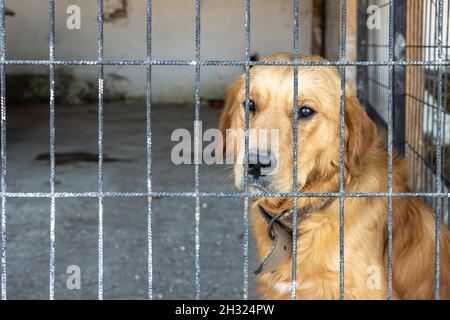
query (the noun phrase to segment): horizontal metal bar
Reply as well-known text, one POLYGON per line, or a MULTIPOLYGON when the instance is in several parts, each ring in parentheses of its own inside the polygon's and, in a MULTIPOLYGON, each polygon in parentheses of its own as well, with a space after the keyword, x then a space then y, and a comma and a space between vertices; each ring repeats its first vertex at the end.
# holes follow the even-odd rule
POLYGON ((351 61, 347 60, 337 61, 304 61, 300 60, 296 62, 294 61, 256 61, 234 60, 201 60, 199 61, 193 60, 108 60, 98 61, 100 60, 56 60, 52 61, 48 60, 0 60, 0 65, 90 65, 94 66, 101 65, 143 66, 153 65, 160 66, 166 65, 173 66, 194 66, 198 64, 204 66, 243 66, 247 65, 252 66, 337 66, 450 66, 450 60, 435 61, 413 60, 386 61, 382 60, 378 61, 374 60, 368 61, 351 61))
POLYGON ((333 193, 281 193, 245 192, 157 192, 105 192, 101 193, 97 192, 57 192, 53 193, 37 192, 6 192, 0 193, 0 197, 13 198, 49 198, 53 197, 58 198, 89 198, 108 197, 112 198, 119 197, 152 197, 156 198, 191 197, 207 197, 228 198, 251 197, 264 197, 285 198, 332 197, 344 197, 355 198, 364 197, 387 198, 392 197, 397 198, 424 197, 443 198, 450 197, 450 193, 423 192, 413 193, 344 193, 337 192, 333 193))
MULTIPOLYGON (((406 44, 405 47, 406 48, 429 48, 438 49, 438 46, 436 45, 410 45, 406 44)), ((369 47, 376 48, 389 48, 389 45, 385 44, 368 44, 365 46, 369 47)), ((450 48, 450 46, 443 46, 443 48, 450 48)))

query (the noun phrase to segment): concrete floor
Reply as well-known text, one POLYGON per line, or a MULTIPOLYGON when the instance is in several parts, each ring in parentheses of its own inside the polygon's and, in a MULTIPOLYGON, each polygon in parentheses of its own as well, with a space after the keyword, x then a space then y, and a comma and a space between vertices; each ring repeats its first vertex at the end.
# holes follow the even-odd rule
MULTIPOLYGON (((147 212, 146 198, 106 198, 104 202, 104 299, 145 299, 147 295, 147 212)), ((9 299, 47 299, 49 292, 49 199, 10 198, 7 203, 8 242, 7 247, 7 294, 9 299)), ((242 245, 243 235, 243 199, 208 199, 201 200, 201 298, 206 299, 240 299, 242 295, 243 267, 242 245)), ((96 198, 56 199, 56 264, 55 297, 59 299, 97 299, 97 238, 98 202, 96 198), (66 286, 66 270, 69 265, 78 265, 81 270, 81 290, 69 290, 66 286)), ((194 200, 189 198, 171 199, 162 198, 153 200, 153 258, 154 276, 153 281, 154 297, 158 299, 190 299, 195 297, 194 240, 194 200)), ((104 191, 146 191, 146 162, 145 105, 105 105, 104 155, 117 161, 104 163, 104 191)), ((38 156, 49 152, 48 106, 30 108, 8 109, 8 142, 7 147, 8 192, 49 192, 49 169, 47 160, 34 160, 38 156)), ((175 166, 170 159, 171 150, 175 143, 170 141, 170 133, 177 128, 193 128, 193 106, 157 105, 153 110, 153 191, 194 191, 194 167, 190 165, 175 166)), ((97 154, 97 106, 73 107, 58 107, 56 117, 56 153, 82 151, 97 154)), ((56 191, 84 192, 97 190, 97 163, 73 161, 56 166, 56 191)), ((232 171, 221 165, 200 165, 200 191, 234 191, 231 181, 226 182, 232 171)), ((201 111, 204 128, 217 126, 220 111, 204 106, 201 111)), ((250 248, 250 274, 257 265, 255 246, 252 238, 250 248)), ((254 278, 250 275, 250 298, 258 298, 254 290, 254 278)))

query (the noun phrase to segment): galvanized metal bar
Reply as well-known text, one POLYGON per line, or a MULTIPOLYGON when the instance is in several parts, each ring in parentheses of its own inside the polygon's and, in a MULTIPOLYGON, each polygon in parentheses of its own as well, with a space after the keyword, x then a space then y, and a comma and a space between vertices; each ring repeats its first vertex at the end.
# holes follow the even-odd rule
MULTIPOLYGON (((99 67, 98 84, 98 194, 99 192, 98 201, 98 299, 103 301, 103 169, 104 147, 103 145, 104 141, 103 137, 104 131, 103 99, 104 91, 104 67, 101 63, 99 67)), ((103 0, 98 0, 98 61, 103 62, 104 41, 103 22, 103 0)))
MULTIPOLYGON (((389 194, 388 201, 387 227, 388 231, 388 248, 387 271, 387 298, 389 301, 392 297, 392 235, 393 231, 392 214, 393 203, 391 195, 393 191, 393 114, 393 75, 394 71, 393 66, 389 66, 388 79, 388 92, 387 115, 387 126, 388 132, 387 136, 388 142, 388 191, 389 194)), ((389 0, 389 37, 388 53, 390 62, 394 60, 394 52, 393 48, 394 44, 394 0, 389 0)))
MULTIPOLYGON (((200 62, 201 28, 201 15, 200 0, 196 0, 195 37, 195 111, 194 145, 195 153, 197 156, 201 140, 199 124, 200 120, 200 83, 201 77, 199 60, 200 62)), ((198 162, 195 162, 194 168, 195 172, 195 191, 196 195, 195 200, 195 281, 196 299, 199 300, 201 295, 200 280, 200 207, 199 184, 199 167, 198 162)))
MULTIPOLYGON (((419 129, 414 128, 414 124, 422 120, 418 118, 421 114, 420 106, 418 103, 414 103, 409 106, 409 108, 414 108, 414 110, 411 110, 412 116, 412 123, 408 125, 411 127, 411 133, 408 137, 414 141, 406 141, 406 143, 410 149, 413 153, 412 159, 412 163, 410 166, 410 174, 412 174, 412 187, 417 189, 419 179, 417 178, 420 174, 419 169, 419 155, 415 149, 419 146, 418 139, 419 129), (415 147, 410 147, 412 143, 415 147)), ((419 94, 423 89, 419 83, 420 79, 418 72, 414 72, 413 75, 412 85, 414 88, 413 94, 406 93, 408 98, 419 94)), ((406 13, 411 15, 410 19, 419 15, 420 7, 424 6, 417 3, 415 3, 412 9, 412 13, 406 13)), ((411 44, 407 44, 406 47, 409 48, 415 48, 414 56, 416 55, 417 49, 423 50, 419 45, 411 44)), ((413 30, 407 30, 407 32, 411 34, 413 30)), ((419 41, 422 37, 412 41, 419 41)), ((422 23, 424 22, 420 21, 419 22, 423 29, 422 23)), ((423 30, 418 31, 422 34, 423 30)), ((409 24, 412 25, 412 22, 409 24)), ((422 57, 422 54, 419 55, 422 57)), ((424 45, 423 43, 420 45, 424 45)))
POLYGON ((444 58, 442 61, 436 60, 407 60, 399 61, 377 60, 357 61, 359 60, 319 61, 310 61, 300 60, 296 62, 292 61, 251 61, 247 62, 242 60, 201 60, 197 62, 196 60, 152 60, 148 63, 147 60, 110 60, 104 59, 103 61, 93 60, 56 60, 52 62, 49 60, 21 60, 8 59, 0 61, 0 65, 68 65, 91 66, 103 65, 114 66, 144 66, 148 65, 167 66, 194 66, 198 64, 202 66, 243 66, 247 65, 252 66, 335 66, 339 67, 344 66, 437 66, 450 66, 450 60, 444 58))
MULTIPOLYGON (((444 124, 443 130, 444 134, 442 142, 445 143, 446 139, 450 139, 450 125, 447 125, 444 116, 443 126, 444 124)), ((450 164, 446 171, 442 175, 442 176, 446 178, 446 183, 448 188, 450 188, 450 164)), ((445 85, 445 93, 444 95, 445 99, 442 106, 447 106, 450 100, 449 95, 448 85, 445 85)), ((450 221, 450 196, 447 199, 447 220, 450 221)), ((447 151, 447 155, 443 157, 444 164, 446 163, 450 163, 450 151, 447 151)), ((450 21, 450 5, 447 5, 446 21, 450 21)), ((450 80, 449 74, 445 73, 444 84, 448 84, 450 80)), ((447 57, 449 56, 449 46, 443 46, 445 49, 444 55, 447 57)), ((447 30, 446 39, 448 43, 450 39, 450 35, 447 30)), ((450 223, 448 221, 447 223, 447 228, 450 229, 450 223)), ((445 115, 448 116, 449 112, 446 112, 445 115)), ((448 72, 448 67, 444 70, 448 72)), ((445 164, 443 170, 445 171, 445 164)), ((444 150, 445 152, 445 147, 444 150)))
MULTIPOLYGON (((1 168, 0 187, 3 194, 7 192, 7 168, 6 145, 7 141, 6 136, 6 76, 6 65, 2 64, 0 67, 0 88, 1 110, 1 120, 0 118, 1 129, 0 146, 1 168)), ((7 198, 2 195, 1 210, 1 300, 7 300, 7 227, 6 206, 7 198)), ((5 0, 0 0, 0 61, 5 61, 6 57, 6 35, 5 12, 5 0)))
MULTIPOLYGON (((358 45, 357 52, 357 59, 360 61, 368 61, 368 49, 369 45, 367 43, 367 23, 366 16, 367 4, 367 0, 358 0, 358 24, 357 41, 358 45)), ((368 100, 368 94, 366 86, 368 81, 368 72, 367 68, 363 67, 359 67, 357 70, 357 93, 358 99, 363 106, 367 106, 368 100)))
MULTIPOLYGON (((245 0, 245 75, 245 113, 244 136, 244 157, 243 161, 244 167, 244 192, 248 194, 248 167, 249 163, 248 159, 249 149, 249 135, 248 131, 249 127, 249 112, 250 90, 250 55, 251 45, 250 41, 251 19, 251 5, 250 0, 245 0)), ((250 199, 246 196, 244 199, 243 226, 243 299, 248 300, 249 280, 249 264, 248 259, 249 255, 248 251, 249 245, 249 205, 250 199)))
MULTIPOLYGON (((393 124, 393 137, 394 149, 396 153, 401 156, 405 156, 406 126, 405 124, 406 120, 406 66, 394 66, 392 72, 393 81, 392 88, 392 105, 396 108, 392 108, 393 124)), ((407 28, 406 24, 407 14, 407 1, 394 1, 393 8, 394 13, 392 17, 393 21, 393 24, 390 37, 392 41, 389 49, 393 56, 392 61, 399 61, 406 60, 406 36, 407 28)))
MULTIPOLYGON (((340 76, 341 80, 340 84, 341 88, 340 99, 340 150, 339 173, 339 188, 341 196, 339 198, 339 283, 339 291, 340 299, 344 300, 345 296, 344 273, 345 273, 344 266, 344 249, 345 245, 344 241, 345 215, 344 211, 345 195, 344 196, 345 188, 345 110, 345 95, 346 73, 345 66, 340 66, 340 76)), ((346 59, 346 34, 347 30, 346 26, 347 22, 347 17, 346 13, 347 7, 347 0, 341 0, 341 39, 340 58, 342 61, 346 59)))
MULTIPOLYGON (((147 65, 146 68, 146 132, 147 180, 147 191, 149 195, 147 198, 147 241, 148 245, 147 260, 148 300, 153 300, 153 245, 152 222, 152 198, 151 194, 153 189, 152 186, 152 113, 152 107, 151 103, 152 99, 152 80, 151 65, 147 65)), ((146 34, 147 40, 147 62, 151 61, 152 57, 152 0, 147 0, 147 30, 146 34)))
MULTIPOLYGON (((298 176, 298 66, 294 66, 293 83, 293 113, 294 117, 293 124, 293 192, 298 193, 298 182, 297 184, 298 176)), ((293 222, 292 245, 292 285, 291 292, 292 300, 296 300, 297 296, 297 254, 298 232, 298 198, 294 197, 293 200, 293 222)), ((299 4, 298 0, 294 0, 294 25, 293 34, 294 61, 299 60, 299 4)))
MULTIPOLYGON (((428 169, 428 164, 433 164, 433 152, 432 148, 433 148, 432 144, 424 144, 424 152, 426 156, 427 162, 422 163, 422 174, 424 173, 425 177, 423 185, 425 190, 433 190, 433 184, 432 173, 428 169)), ((426 107, 426 123, 425 130, 422 130, 421 138, 424 142, 427 137, 425 133, 429 134, 431 131, 431 136, 434 136, 435 130, 434 121, 435 113, 433 109, 426 107)), ((431 91, 433 92, 435 88, 435 83, 433 82, 431 91)), ((432 101, 431 97, 427 94, 427 100, 432 101)), ((432 33, 430 25, 430 37, 432 33)), ((432 54, 429 55, 435 55, 435 49, 432 54)), ((432 58, 435 59, 435 57, 432 58)), ((433 167, 433 165, 430 166, 433 167)))
MULTIPOLYGON (((425 6, 426 4, 425 19, 425 41, 427 45, 432 45, 434 48, 428 47, 425 51, 425 60, 429 60, 431 56, 431 51, 435 51, 435 45, 434 40, 432 36, 432 6, 436 4, 431 1, 427 0, 425 6)), ((421 180, 421 190, 430 190, 431 182, 429 178, 429 174, 427 164, 432 156, 428 150, 430 147, 429 145, 425 144, 423 148, 427 162, 420 162, 420 175, 424 176, 421 180)), ((429 133, 430 131, 429 125, 430 125, 430 113, 429 108, 425 108, 426 114, 426 121, 425 130, 420 130, 419 139, 424 140, 425 136, 425 132, 429 133)), ((431 98, 426 94, 425 99, 428 100, 431 98)), ((433 123, 431 125, 433 128, 433 123)), ((427 71, 425 68, 425 72, 427 71)))
POLYGON ((49 54, 50 62, 49 66, 50 68, 49 72, 50 98, 50 144, 50 224, 49 267, 49 299, 54 301, 55 266, 55 252, 56 248, 55 243, 55 220, 56 216, 55 199, 54 193, 55 193, 55 147, 55 65, 52 63, 55 59, 55 4, 54 0, 49 0, 49 7, 50 32, 49 43, 49 54))
MULTIPOLYGON (((443 108, 442 101, 443 103, 443 72, 442 67, 438 67, 438 108, 436 126, 436 135, 437 139, 436 152, 436 192, 442 192, 442 134, 443 108)), ((437 199, 436 206, 436 215, 435 222, 436 220, 435 232, 436 236, 435 241, 435 285, 434 298, 439 301, 440 295, 440 239, 442 216, 442 203, 441 199, 437 199)), ((437 50, 438 56, 438 60, 441 61, 444 59, 443 52, 442 36, 443 28, 443 0, 438 0, 437 42, 438 46, 437 50)))
MULTIPOLYGON (((299 198, 320 197, 346 197, 359 198, 363 197, 380 198, 385 198, 390 196, 398 198, 426 197, 433 198, 444 198, 449 197, 449 193, 426 192, 394 193, 390 194, 386 192, 377 193, 363 192, 346 192, 342 193, 338 192, 326 193, 291 193, 287 192, 283 193, 255 192, 198 192, 199 197, 234 198, 257 197, 292 198, 295 197, 299 198)), ((198 194, 194 192, 156 192, 154 191, 150 193, 146 192, 105 192, 101 193, 97 192, 56 192, 52 194, 48 192, 12 192, 0 193, 0 197, 13 198, 51 198, 52 196, 56 198, 96 198, 100 197, 115 198, 151 197, 172 198, 180 197, 191 198, 195 198, 198 194)))

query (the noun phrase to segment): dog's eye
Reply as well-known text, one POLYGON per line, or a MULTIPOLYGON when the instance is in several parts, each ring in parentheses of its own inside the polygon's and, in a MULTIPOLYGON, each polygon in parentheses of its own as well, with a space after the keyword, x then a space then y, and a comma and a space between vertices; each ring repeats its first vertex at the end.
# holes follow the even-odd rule
POLYGON ((304 119, 306 119, 312 117, 315 113, 315 112, 311 107, 307 106, 302 106, 300 109, 299 116, 304 119))
MULTIPOLYGON (((249 100, 248 104, 249 112, 254 113, 256 112, 256 105, 254 101, 253 100, 249 100)), ((243 103, 244 111, 245 109, 245 100, 243 103)))

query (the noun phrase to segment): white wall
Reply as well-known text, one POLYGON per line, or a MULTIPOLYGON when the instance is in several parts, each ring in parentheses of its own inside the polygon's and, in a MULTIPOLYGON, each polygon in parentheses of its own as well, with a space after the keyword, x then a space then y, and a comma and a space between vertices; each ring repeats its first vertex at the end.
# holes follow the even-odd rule
MULTIPOLYGON (((201 4, 202 10, 201 54, 203 59, 244 59, 244 41, 245 0, 203 0, 201 4)), ((153 59, 195 59, 195 0, 153 0, 153 59)), ((56 5, 56 59, 97 59, 97 1, 89 0, 57 0, 56 5), (68 30, 66 26, 66 7, 72 4, 80 6, 82 14, 81 21, 81 30, 68 30)), ((16 12, 15 17, 7 17, 7 58, 12 59, 48 59, 49 24, 48 19, 48 0, 6 0, 6 6, 16 12)), ((263 56, 276 51, 291 51, 293 39, 293 0, 252 0, 251 5, 251 43, 252 53, 257 52, 263 56)), ((127 0, 127 16, 104 24, 104 59, 146 59, 146 0, 127 0)), ((161 66, 153 68, 153 102, 182 102, 193 101, 194 95, 193 91, 195 74, 193 67, 174 67, 161 66)), ((236 75, 242 72, 241 67, 203 67, 201 96, 207 98, 215 98, 223 96, 224 90, 236 75)), ((140 96, 145 95, 145 68, 125 66, 107 66, 105 70, 106 75, 112 74, 123 80, 116 81, 115 87, 125 89, 129 95, 140 96)), ((311 0, 300 0, 300 48, 303 53, 309 53, 311 45, 311 25, 312 9, 311 0)), ((70 68, 79 79, 93 79, 97 76, 98 68, 94 67, 70 68)), ((8 73, 48 73, 48 67, 29 67, 8 67, 8 73)), ((106 11, 113 10, 115 6, 120 6, 123 0, 104 0, 106 11)))

